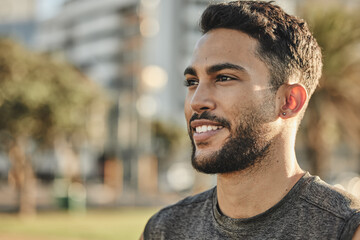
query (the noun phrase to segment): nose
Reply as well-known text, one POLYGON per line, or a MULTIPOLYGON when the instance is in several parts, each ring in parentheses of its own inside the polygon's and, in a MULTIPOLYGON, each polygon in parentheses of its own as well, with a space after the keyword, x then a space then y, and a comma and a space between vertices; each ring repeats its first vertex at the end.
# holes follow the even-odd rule
POLYGON ((214 96, 210 87, 209 84, 203 83, 200 82, 195 91, 191 99, 190 105, 193 111, 194 111, 198 113, 215 109, 216 105, 214 100, 214 96))

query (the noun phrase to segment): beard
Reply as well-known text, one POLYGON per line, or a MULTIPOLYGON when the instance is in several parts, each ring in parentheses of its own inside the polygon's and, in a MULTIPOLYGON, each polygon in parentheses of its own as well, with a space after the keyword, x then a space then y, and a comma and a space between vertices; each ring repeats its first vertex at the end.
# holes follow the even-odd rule
MULTIPOLYGON (((190 131, 189 134, 192 144, 192 165, 197 171, 209 174, 228 173, 248 169, 263 159, 269 152, 272 141, 267 138, 268 130, 262 125, 267 121, 255 112, 251 113, 247 113, 241 117, 242 119, 235 128, 234 132, 230 134, 222 148, 212 154, 205 156, 196 156, 196 146, 190 131)), ((219 122, 225 127, 231 126, 227 120, 210 115, 208 112, 203 112, 200 116, 196 114, 192 117, 190 121, 196 119, 207 119, 219 122)))

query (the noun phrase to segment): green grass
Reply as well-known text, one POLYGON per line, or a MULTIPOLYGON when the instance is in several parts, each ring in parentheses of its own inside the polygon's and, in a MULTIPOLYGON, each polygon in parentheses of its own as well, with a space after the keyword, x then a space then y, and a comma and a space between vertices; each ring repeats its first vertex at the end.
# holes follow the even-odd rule
POLYGON ((15 215, 0 214, 0 238, 15 239, 24 240, 28 239, 75 240, 101 240, 138 239, 141 234, 146 223, 150 216, 156 212, 159 208, 123 208, 114 210, 95 210, 89 211, 85 214, 71 214, 64 212, 39 213, 35 218, 27 219, 21 219, 15 215))

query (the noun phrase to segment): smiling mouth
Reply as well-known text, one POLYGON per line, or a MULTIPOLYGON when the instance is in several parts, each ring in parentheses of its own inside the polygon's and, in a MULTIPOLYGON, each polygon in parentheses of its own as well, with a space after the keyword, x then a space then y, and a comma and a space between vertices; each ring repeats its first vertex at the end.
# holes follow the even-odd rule
POLYGON ((208 142, 211 138, 218 134, 223 128, 224 130, 224 126, 218 125, 213 125, 208 123, 206 124, 197 125, 197 126, 193 128, 193 139, 195 142, 197 146, 203 145, 203 144, 208 142))
POLYGON ((221 118, 218 122, 215 118, 210 120, 209 118, 205 118, 207 116, 203 116, 204 118, 200 118, 191 120, 190 123, 191 130, 192 134, 192 138, 194 142, 197 146, 202 145, 204 145, 204 143, 208 143, 212 138, 214 141, 214 137, 219 136, 224 136, 222 135, 217 135, 223 132, 223 130, 228 128, 228 125, 226 121, 221 121, 221 118))

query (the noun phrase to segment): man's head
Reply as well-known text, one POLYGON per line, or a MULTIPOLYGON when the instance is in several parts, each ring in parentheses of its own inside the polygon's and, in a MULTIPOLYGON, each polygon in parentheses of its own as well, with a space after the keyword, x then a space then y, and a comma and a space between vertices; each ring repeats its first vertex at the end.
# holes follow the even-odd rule
POLYGON ((200 24, 204 34, 197 44, 190 65, 184 72, 186 79, 185 83, 188 88, 188 92, 185 103, 185 113, 188 124, 189 134, 193 144, 193 152, 192 163, 197 170, 207 173, 226 173, 246 169, 263 159, 272 154, 283 135, 284 129, 284 120, 288 118, 299 118, 308 98, 316 87, 321 71, 321 53, 319 47, 307 28, 304 22, 286 14, 281 9, 265 2, 240 1, 209 6, 203 14, 200 24))

